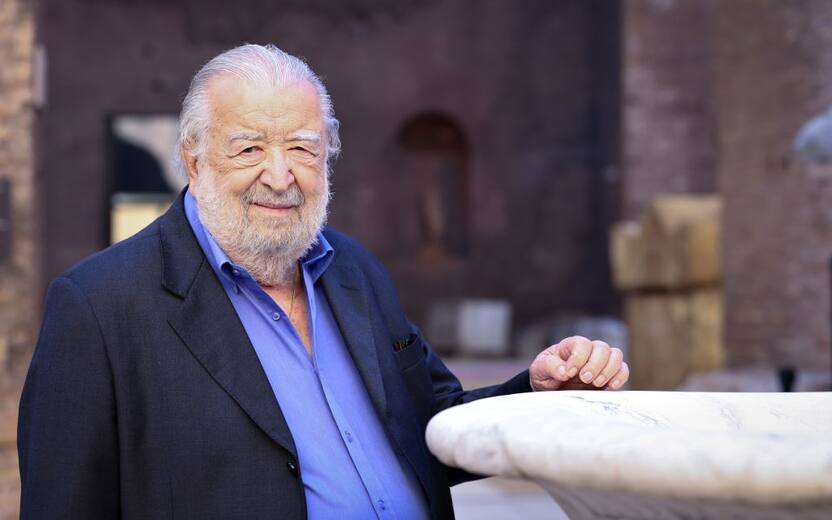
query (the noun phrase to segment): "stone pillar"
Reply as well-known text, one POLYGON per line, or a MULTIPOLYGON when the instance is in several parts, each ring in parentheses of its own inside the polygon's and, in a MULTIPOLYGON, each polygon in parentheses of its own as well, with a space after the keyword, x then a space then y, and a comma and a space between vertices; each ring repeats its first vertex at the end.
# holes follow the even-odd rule
POLYGON ((712 54, 711 42, 712 0, 625 0, 622 4, 622 106, 622 149, 624 177, 622 183, 622 217, 634 219, 644 212, 653 198, 661 194, 684 193, 713 193, 715 189, 713 133, 713 112, 711 88, 712 54))
POLYGON ((35 167, 33 141, 35 116, 33 79, 35 19, 32 2, 25 0, 3 0, 0 4, 0 129, 0 181, 9 191, 8 203, 0 216, 0 252, 4 252, 0 260, 0 518, 18 518, 19 487, 15 439, 20 385, 34 341, 39 314, 37 309, 42 289, 39 279, 39 251, 37 245, 37 215, 39 198, 35 194, 35 167))
POLYGON ((794 140, 806 123, 832 105, 832 3, 827 0, 734 0, 714 3, 716 72, 715 91, 717 100, 719 161, 718 174, 724 209, 723 249, 727 360, 730 365, 794 366, 806 369, 827 369, 830 365, 830 299, 829 264, 832 253, 832 166, 802 161, 793 151, 794 140))

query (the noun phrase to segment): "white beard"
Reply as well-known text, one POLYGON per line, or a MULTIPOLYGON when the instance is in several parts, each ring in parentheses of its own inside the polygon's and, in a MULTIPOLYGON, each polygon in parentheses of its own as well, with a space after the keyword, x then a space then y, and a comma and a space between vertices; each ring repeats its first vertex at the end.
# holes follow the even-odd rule
POLYGON ((217 189, 214 172, 204 171, 197 178, 192 192, 196 200, 201 221, 231 261, 243 267, 261 286, 277 286, 293 282, 297 262, 317 243, 317 236, 325 224, 328 216, 328 203, 331 197, 328 174, 326 174, 323 194, 309 199, 305 198, 296 184, 292 184, 286 192, 278 193, 259 183, 254 184, 237 200, 223 194, 217 189), (252 202, 268 202, 295 206, 295 212, 288 218, 270 218, 259 215, 253 219, 249 213, 252 202))

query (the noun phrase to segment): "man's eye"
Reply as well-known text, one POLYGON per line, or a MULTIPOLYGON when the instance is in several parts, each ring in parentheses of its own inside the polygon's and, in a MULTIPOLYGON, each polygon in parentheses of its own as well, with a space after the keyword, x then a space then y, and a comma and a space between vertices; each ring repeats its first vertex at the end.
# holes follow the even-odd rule
POLYGON ((313 155, 315 154, 311 151, 303 147, 294 147, 290 150, 296 151, 307 154, 313 155))
POLYGON ((244 149, 240 152, 242 155, 246 155, 251 154, 257 152, 260 148, 253 146, 244 149))

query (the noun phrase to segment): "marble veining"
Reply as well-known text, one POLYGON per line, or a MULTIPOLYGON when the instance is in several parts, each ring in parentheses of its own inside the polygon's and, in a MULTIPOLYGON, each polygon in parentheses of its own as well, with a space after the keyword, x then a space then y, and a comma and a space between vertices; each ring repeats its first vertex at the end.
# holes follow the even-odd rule
MULTIPOLYGON (((477 401, 439 413, 428 425, 426 436, 431 451, 444 463, 484 475, 498 475, 533 480, 544 486, 557 499, 571 501, 583 493, 605 491, 618 494, 619 505, 626 496, 653 497, 675 510, 694 500, 718 511, 709 517, 732 511, 736 503, 766 508, 770 511, 815 511, 823 517, 832 510, 832 393, 730 393, 569 391, 513 395, 477 401)), ((604 517, 601 513, 581 517, 604 517)))

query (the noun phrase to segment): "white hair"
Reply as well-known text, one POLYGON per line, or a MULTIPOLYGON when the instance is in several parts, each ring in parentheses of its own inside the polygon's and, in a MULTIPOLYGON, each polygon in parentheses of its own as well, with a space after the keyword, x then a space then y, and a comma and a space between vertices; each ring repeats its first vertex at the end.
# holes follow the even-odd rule
MULTIPOLYGON (((198 156, 204 153, 206 137, 210 124, 210 105, 208 95, 210 81, 217 76, 227 74, 235 76, 245 83, 272 88, 298 81, 307 81, 314 86, 318 94, 322 108, 326 133, 326 169, 329 173, 329 162, 337 156, 340 151, 339 122, 335 117, 332 101, 322 81, 303 60, 287 53, 271 44, 265 45, 245 44, 219 54, 204 65, 193 78, 188 91, 183 101, 179 125, 179 145, 190 151, 193 155, 198 156)), ((180 170, 185 174, 184 166, 180 164, 180 170)))

